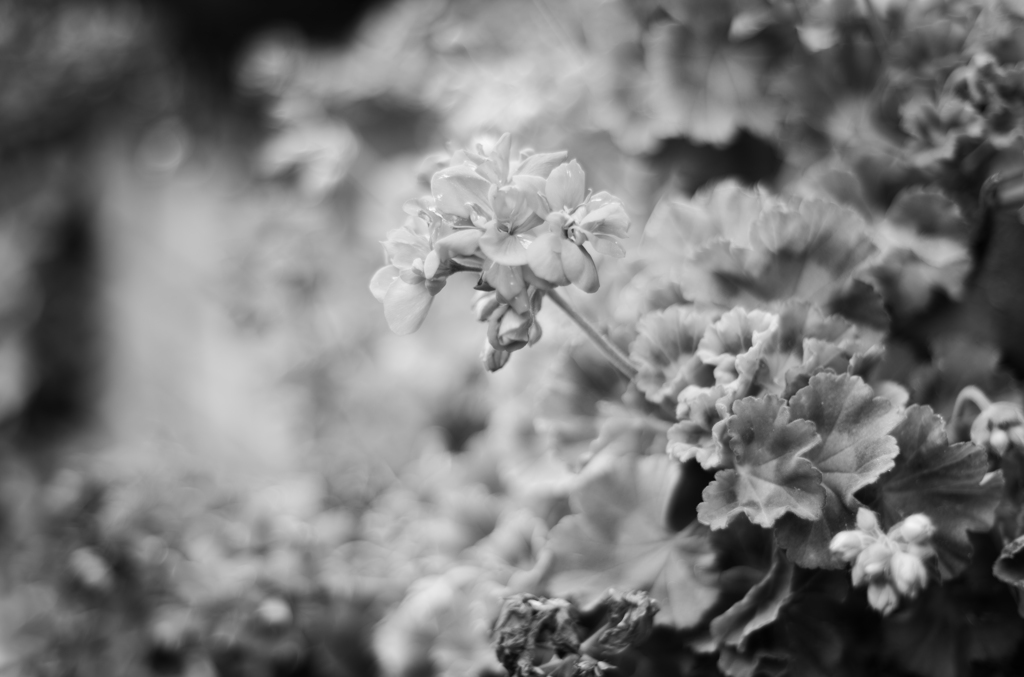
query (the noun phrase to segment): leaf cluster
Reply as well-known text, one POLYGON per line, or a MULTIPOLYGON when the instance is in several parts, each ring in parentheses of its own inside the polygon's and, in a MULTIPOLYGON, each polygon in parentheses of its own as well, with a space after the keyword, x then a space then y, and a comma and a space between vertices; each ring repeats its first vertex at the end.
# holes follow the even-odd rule
MULTIPOLYGON (((918 610, 967 577, 980 577, 998 588, 976 544, 998 527, 1000 506, 1010 511, 1003 472, 980 436, 978 444, 951 439, 945 420, 926 404, 912 404, 909 390, 893 380, 885 349, 891 326, 886 309, 895 308, 899 297, 878 281, 879 244, 864 215, 826 200, 782 197, 725 183, 688 200, 665 201, 648 225, 637 286, 648 310, 632 321, 630 357, 638 372, 614 404, 587 405, 591 445, 569 495, 572 511, 548 533, 544 590, 586 605, 610 588, 646 590, 660 607, 655 624, 680 634, 679 653, 698 663, 712 658, 723 675, 861 673, 872 665, 892 664, 925 675, 890 639, 884 652, 869 650, 870 636, 851 630, 864 624, 883 634, 896 622, 915 638, 938 620, 918 610), (909 554, 879 545, 857 561, 851 576, 836 537, 854 533, 867 514, 873 529, 899 534, 922 520, 930 526, 909 554)), ((918 193, 908 193, 891 209, 891 221, 907 222, 924 207, 918 193)), ((986 655, 957 653, 959 663, 1014 660, 1012 651, 1002 645, 986 655)), ((566 407, 581 390, 561 387, 566 407)), ((1005 604, 998 613, 1016 625, 1005 604)))

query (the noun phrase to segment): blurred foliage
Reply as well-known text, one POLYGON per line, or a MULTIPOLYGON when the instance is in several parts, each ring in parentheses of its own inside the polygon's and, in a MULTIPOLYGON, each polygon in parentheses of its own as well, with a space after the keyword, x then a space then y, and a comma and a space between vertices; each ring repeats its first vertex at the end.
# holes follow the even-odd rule
POLYGON ((72 132, 122 89, 127 78, 146 72, 156 54, 146 43, 149 27, 142 12, 134 5, 103 3, 66 3, 55 0, 32 2, 5 0, 0 6, 3 27, 0 39, 0 76, 5 84, 0 100, 0 152, 6 152, 33 141, 45 141, 63 133, 72 132))

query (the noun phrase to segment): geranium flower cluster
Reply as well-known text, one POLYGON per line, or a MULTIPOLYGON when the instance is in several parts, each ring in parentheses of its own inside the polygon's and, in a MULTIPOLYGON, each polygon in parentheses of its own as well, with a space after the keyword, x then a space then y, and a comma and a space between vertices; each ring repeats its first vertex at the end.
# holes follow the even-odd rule
POLYGON ((535 319, 544 293, 570 283, 591 294, 599 288, 598 269, 592 253, 621 257, 625 253, 619 241, 628 234, 629 220, 620 200, 608 193, 587 191, 583 168, 574 160, 566 162, 567 152, 537 153, 524 149, 517 160, 511 160, 511 137, 505 133, 488 153, 479 145, 475 151, 459 150, 430 178, 431 193, 408 206, 409 217, 403 227, 391 232, 383 243, 389 262, 374 275, 370 287, 375 297, 382 302, 390 329, 401 334, 413 332, 422 324, 433 299, 453 273, 467 271, 478 273, 480 294, 475 304, 477 318, 490 324, 483 361, 490 370, 502 367, 512 352, 536 341, 541 334, 535 319))
POLYGON ((913 599, 928 583, 928 570, 926 564, 936 554, 930 542, 936 528, 925 514, 913 514, 893 526, 887 534, 881 531, 876 514, 867 508, 861 508, 857 513, 856 529, 840 532, 831 540, 830 549, 847 562, 853 562, 852 579, 855 586, 868 585, 868 603, 884 615, 888 615, 898 606, 900 598, 913 599))

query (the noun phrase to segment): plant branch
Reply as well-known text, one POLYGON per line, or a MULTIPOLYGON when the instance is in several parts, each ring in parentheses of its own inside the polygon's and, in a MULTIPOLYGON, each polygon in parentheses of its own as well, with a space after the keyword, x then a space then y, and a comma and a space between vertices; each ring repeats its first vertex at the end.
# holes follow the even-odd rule
POLYGON ((552 289, 546 292, 547 296, 572 319, 597 346, 620 372, 629 379, 636 377, 637 371, 628 358, 618 347, 602 334, 585 318, 572 308, 562 296, 552 289))

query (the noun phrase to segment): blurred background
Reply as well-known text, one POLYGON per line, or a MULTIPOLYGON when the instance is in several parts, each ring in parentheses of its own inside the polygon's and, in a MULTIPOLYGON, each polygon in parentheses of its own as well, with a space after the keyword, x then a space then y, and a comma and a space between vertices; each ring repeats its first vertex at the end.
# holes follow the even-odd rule
MULTIPOLYGON (((664 192, 691 192, 718 176, 771 185, 800 175, 829 148, 823 81, 795 78, 780 35, 758 28, 720 50, 700 45, 731 40, 728 3, 593 0, 0 0, 0 675, 172 675, 203 676, 500 674, 488 644, 487 628, 510 572, 530 569, 533 542, 564 509, 567 469, 534 452, 538 433, 519 395, 535 403, 539 359, 577 336, 558 316, 544 319, 551 346, 516 354, 514 369, 486 377, 478 363, 485 332, 468 311, 474 280, 454 278, 417 335, 393 336, 366 285, 383 260, 379 242, 404 220, 403 203, 429 191, 424 184, 444 152, 512 132, 517 147, 567 151, 584 165, 590 187, 618 194, 641 226, 664 192), (688 25, 696 41, 644 33, 654 13, 688 25), (799 153, 783 158, 778 148, 796 137, 799 153)), ((862 25, 854 22, 843 87, 848 95, 869 89, 878 66, 862 25)))

